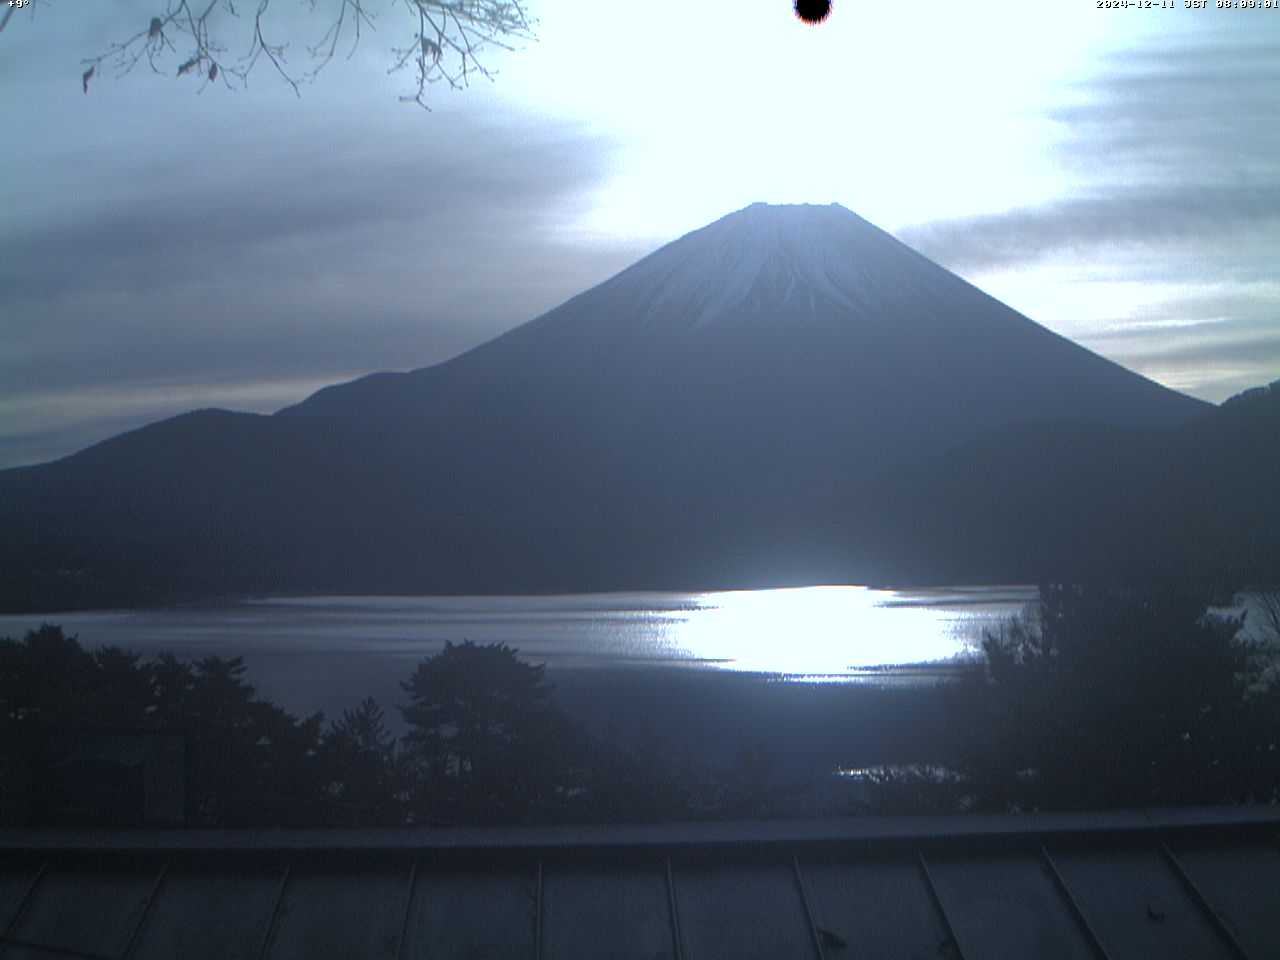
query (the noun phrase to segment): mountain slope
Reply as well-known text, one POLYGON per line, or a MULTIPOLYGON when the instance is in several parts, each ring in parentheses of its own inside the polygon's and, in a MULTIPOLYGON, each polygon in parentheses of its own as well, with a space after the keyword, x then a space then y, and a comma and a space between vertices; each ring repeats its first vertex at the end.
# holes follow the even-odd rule
POLYGON ((546 314, 447 363, 401 375, 383 374, 323 390, 290 411, 363 418, 417 416, 438 388, 473 400, 507 384, 507 393, 560 382, 618 396, 633 386, 681 386, 693 391, 705 380, 708 398, 724 393, 759 394, 759 387, 778 387, 769 402, 784 404, 817 376, 809 398, 902 404, 907 388, 915 390, 936 424, 1013 417, 1158 425, 1181 423, 1205 405, 1144 379, 1040 327, 838 205, 779 207, 755 204, 667 245, 623 272, 546 314), (968 378, 981 376, 981 390, 968 378))
POLYGON ((867 526, 865 539, 881 544, 878 557, 888 577, 914 576, 937 582, 954 581, 976 566, 995 580, 1183 578, 1201 588, 1211 584, 1228 593, 1246 584, 1280 586, 1280 426, 1280 384, 1245 392, 1186 424, 1167 430, 1058 424, 1010 427, 931 455, 900 470, 877 489, 862 512, 887 521, 867 526))
MULTIPOLYGON (((269 418, 207 411, 144 428, 53 464, 0 473, 0 533, 11 546, 0 563, 8 608, 145 603, 240 592, 502 592, 750 585, 778 582, 928 577, 930 557, 904 555, 891 532, 929 501, 946 502, 947 479, 928 482, 914 498, 885 496, 928 459, 1008 430, 1163 431, 1202 419, 1210 408, 1121 368, 1031 322, 842 208, 751 206, 667 245, 621 273, 527 324, 445 363, 404 374, 377 374, 327 389, 269 418)), ((963 528, 943 515, 929 543, 953 551, 963 528)), ((958 564, 963 579, 985 579, 992 563, 958 564)))

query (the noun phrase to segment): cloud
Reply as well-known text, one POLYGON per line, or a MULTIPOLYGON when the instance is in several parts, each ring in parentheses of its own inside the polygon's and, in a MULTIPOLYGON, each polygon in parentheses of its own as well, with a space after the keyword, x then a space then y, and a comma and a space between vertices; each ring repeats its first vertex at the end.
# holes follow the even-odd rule
POLYGON ((0 422, 16 425, 0 435, 0 446, 8 466, 49 461, 138 426, 195 409, 214 407, 262 411, 275 410, 328 384, 325 380, 283 380, 275 378, 255 381, 242 379, 226 383, 128 381, 86 385, 65 385, 20 392, 0 399, 0 422))
POLYGON ((1086 346, 1176 389, 1186 390, 1203 399, 1218 402, 1245 389, 1275 380, 1280 367, 1280 282, 1252 284, 1222 284, 1185 296, 1155 302, 1079 339, 1086 346))
POLYGON ((1073 191, 1053 202, 977 217, 921 224, 898 231, 904 240, 930 256, 957 269, 982 270, 1066 255, 1111 254, 1118 248, 1144 247, 1165 250, 1226 243, 1244 237, 1267 244, 1269 255, 1280 251, 1280 125, 1274 122, 1280 106, 1280 41, 1246 41, 1238 31, 1214 38, 1165 38, 1108 55, 1094 74, 1074 87, 1070 101, 1051 108, 1047 115, 1064 133, 1054 152, 1055 163, 1072 177, 1073 191))
POLYGON ((454 116, 437 123, 430 132, 442 142, 424 149, 405 138, 347 126, 307 131, 283 157, 245 145, 173 151, 162 173, 136 177, 128 165, 96 173, 94 183, 80 186, 84 199, 72 212, 53 215, 0 238, 5 296, 23 305, 120 290, 145 298, 207 279, 220 283, 310 284, 319 276, 349 278, 355 285, 368 287, 370 262, 390 263, 398 274, 430 269, 434 258, 480 266, 512 243, 505 236, 543 241, 573 215, 575 196, 604 174, 611 149, 606 142, 578 131, 525 125, 490 129, 454 116), (366 137, 378 141, 378 150, 369 152, 366 137))
MULTIPOLYGON (((629 246, 576 246, 566 240, 580 191, 605 174, 611 146, 597 137, 557 125, 490 127, 457 117, 432 129, 448 146, 424 151, 389 136, 374 157, 335 130, 319 132, 286 161, 229 166, 201 157, 184 157, 167 176, 132 181, 126 170, 108 171, 79 214, 58 216, 0 235, 0 325, 8 345, 0 364, 0 463, 19 463, 8 439, 44 418, 51 427, 74 419, 26 405, 20 419, 2 401, 60 384, 75 399, 79 387, 108 383, 123 395, 157 379, 187 383, 189 407, 200 404, 209 382, 331 382, 378 369, 404 369, 438 362, 534 316, 616 271, 642 252, 629 246)), ((138 408, 130 426, 176 411, 173 403, 138 408)), ((252 409, 264 409, 265 400, 296 401, 307 395, 255 390, 252 409)), ((80 413, 100 422, 100 411, 87 402, 80 413)))
MULTIPOLYGON (((635 243, 579 242, 573 226, 615 164, 616 142, 585 124, 521 113, 483 96, 460 95, 430 114, 398 103, 388 90, 346 90, 339 64, 331 86, 309 88, 299 101, 286 90, 200 96, 171 78, 136 75, 105 83, 86 98, 77 85, 52 82, 66 64, 41 65, 30 49, 53 50, 33 41, 25 59, 31 70, 2 109, 7 143, 23 147, 24 176, 0 186, 0 342, 0 467, 73 450, 52 438, 79 443, 213 400, 264 411, 301 399, 314 386, 381 369, 405 369, 439 362, 526 320, 617 271, 643 252, 635 243), (77 411, 97 431, 75 428, 77 411), (152 385, 174 385, 159 396, 152 385)), ((78 51, 92 47, 79 35, 61 38, 78 51)))
POLYGON ((1256 38, 1245 20, 1235 20, 1229 29, 1203 35, 1166 34, 1107 56, 1046 115, 1063 133, 1054 151, 1054 163, 1068 176, 1070 188, 1054 201, 974 217, 923 223, 897 231, 903 240, 939 262, 976 279, 1031 289, 1040 284, 1038 319, 1074 336, 1108 357, 1173 387, 1213 401, 1280 375, 1280 288, 1273 282, 1280 253, 1280 49, 1280 41, 1256 38), (1082 301, 1063 285, 1087 288, 1100 308, 1108 298, 1101 288, 1115 289, 1107 314, 1073 315, 1082 301))
POLYGON ((1114 190, 1103 196, 1066 199, 1051 204, 990 215, 920 225, 899 231, 900 238, 926 255, 955 269, 981 270, 1034 262, 1065 254, 1081 257, 1127 249, 1211 244, 1265 231, 1268 247, 1280 246, 1272 234, 1280 225, 1280 185, 1177 183, 1162 187, 1145 186, 1114 190))

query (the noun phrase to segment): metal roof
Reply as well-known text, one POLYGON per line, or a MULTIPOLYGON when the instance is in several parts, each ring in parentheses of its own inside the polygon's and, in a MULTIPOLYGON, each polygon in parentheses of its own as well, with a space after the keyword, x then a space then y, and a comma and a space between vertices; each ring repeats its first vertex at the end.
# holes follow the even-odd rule
POLYGON ((1280 957, 1280 807, 1012 816, 410 831, 84 831, 0 832, 0 960, 127 960, 185 958, 425 960, 429 958, 684 960, 1063 957, 1151 958, 1280 957))

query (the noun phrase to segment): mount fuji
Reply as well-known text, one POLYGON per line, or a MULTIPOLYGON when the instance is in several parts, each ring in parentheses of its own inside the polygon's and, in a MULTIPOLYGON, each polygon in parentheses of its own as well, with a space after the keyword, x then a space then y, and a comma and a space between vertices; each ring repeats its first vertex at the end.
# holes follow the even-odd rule
POLYGON ((966 433, 1013 419, 1171 426, 1195 415, 1204 405, 1129 372, 1028 320, 840 206, 772 206, 756 203, 663 247, 611 279, 538 318, 445 364, 400 375, 381 375, 323 390, 285 415, 404 418, 429 414, 438 390, 478 395, 577 392, 625 417, 678 393, 682 403, 674 412, 676 424, 753 408, 760 412, 789 410, 831 424, 871 429, 870 420, 892 420, 896 445, 868 453, 873 460, 896 456, 903 446, 966 433))
POLYGON ((0 600, 9 610, 134 605, 245 593, 519 593, 837 582, 1021 579, 1064 573, 1099 544, 1083 534, 1077 549, 996 549, 1027 536, 1028 510, 1076 518, 1119 506, 1098 491, 1147 481, 1145 464, 1210 422, 1216 409, 1151 382, 1039 326, 840 206, 753 205, 666 245, 622 272, 528 323, 447 362, 405 373, 378 373, 326 389, 269 417, 205 409, 133 431, 56 462, 0 473, 0 600), (1008 479, 1011 455, 1053 459, 1066 448, 1078 452, 1070 483, 1043 470, 1015 492, 1008 515, 991 505, 985 533, 949 518, 968 509, 957 491, 993 489, 987 469, 1008 479))

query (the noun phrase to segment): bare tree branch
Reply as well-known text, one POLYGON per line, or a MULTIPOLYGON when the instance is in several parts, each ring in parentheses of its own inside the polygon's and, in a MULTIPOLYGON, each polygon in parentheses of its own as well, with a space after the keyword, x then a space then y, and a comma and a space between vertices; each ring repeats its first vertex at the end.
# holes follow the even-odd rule
POLYGON ((8 0, 3 18, 0 18, 0 32, 3 32, 13 16, 18 9, 25 8, 30 11, 34 10, 38 0, 22 0, 22 2, 17 2, 17 0, 8 0))
MULTIPOLYGON (((367 30, 373 31, 379 14, 393 18, 403 15, 405 44, 391 46, 392 63, 389 72, 409 71, 414 83, 401 100, 427 107, 427 88, 441 82, 453 89, 465 88, 473 75, 492 79, 495 73, 479 59, 488 47, 512 51, 515 42, 535 40, 533 23, 520 0, 299 0, 327 25, 316 42, 300 44, 308 64, 297 71, 288 62, 290 44, 277 39, 270 16, 273 0, 258 0, 252 12, 237 10, 237 0, 164 0, 164 10, 139 21, 138 31, 82 62, 85 93, 90 79, 108 67, 120 78, 144 62, 154 72, 175 75, 203 77, 201 88, 220 79, 227 86, 245 86, 250 72, 264 60, 300 96, 302 83, 313 81, 335 56, 341 44, 349 40, 348 58, 353 55, 367 30), (237 33, 248 37, 245 52, 237 57, 227 55, 228 35, 237 33)), ((1 31, 14 10, 10 7, 0 24, 1 31)))

